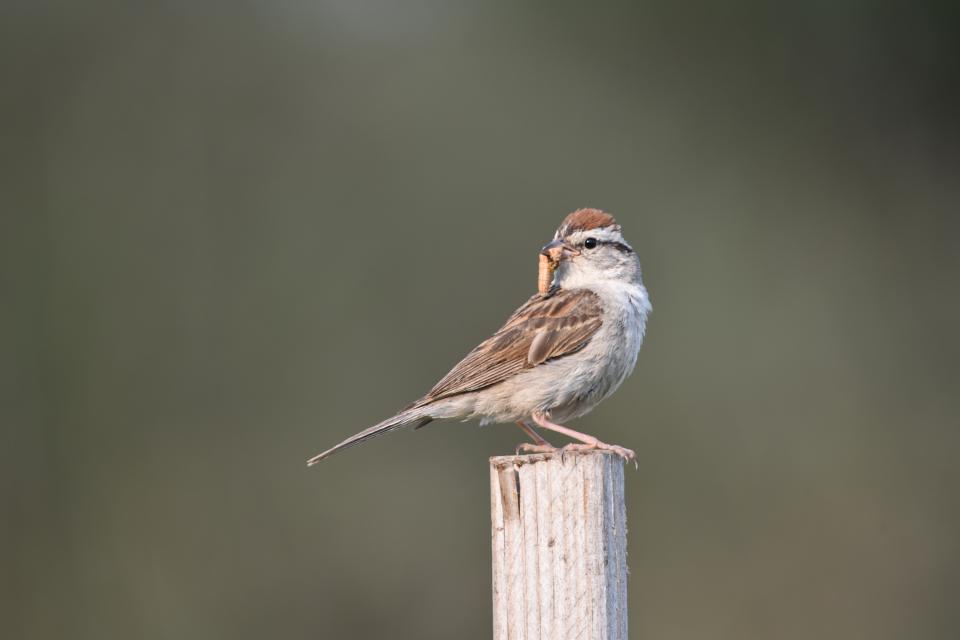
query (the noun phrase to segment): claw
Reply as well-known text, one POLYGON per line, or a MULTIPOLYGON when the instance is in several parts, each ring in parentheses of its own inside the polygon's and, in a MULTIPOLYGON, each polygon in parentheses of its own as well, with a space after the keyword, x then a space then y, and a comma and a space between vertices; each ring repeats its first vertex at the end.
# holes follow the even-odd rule
POLYGON ((626 462, 633 462, 636 468, 638 468, 635 452, 619 445, 612 445, 597 441, 598 442, 587 444, 572 443, 564 446, 561 450, 561 460, 566 451, 583 451, 600 450, 609 451, 621 458, 626 462))
POLYGON ((636 468, 638 469, 638 462, 634 451, 617 445, 608 445, 604 443, 599 443, 599 448, 610 451, 621 458, 626 462, 633 462, 636 468))

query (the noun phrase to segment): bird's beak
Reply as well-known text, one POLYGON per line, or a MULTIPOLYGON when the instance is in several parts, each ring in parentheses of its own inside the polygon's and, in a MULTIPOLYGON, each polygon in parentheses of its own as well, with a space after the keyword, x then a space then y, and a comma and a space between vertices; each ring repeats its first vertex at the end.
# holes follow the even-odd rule
POLYGON ((571 258, 581 254, 579 251, 559 239, 555 239, 542 248, 541 255, 546 256, 553 265, 557 265, 563 260, 571 258))

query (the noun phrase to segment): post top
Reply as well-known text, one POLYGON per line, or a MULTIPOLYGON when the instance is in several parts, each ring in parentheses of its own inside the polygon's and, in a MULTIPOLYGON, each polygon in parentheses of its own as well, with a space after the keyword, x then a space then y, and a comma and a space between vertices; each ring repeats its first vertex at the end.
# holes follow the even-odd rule
POLYGON ((489 462, 492 467, 499 468, 510 466, 520 466, 555 460, 567 461, 579 457, 600 456, 604 456, 617 458, 616 454, 610 451, 601 449, 589 450, 579 450, 561 451, 559 448, 557 451, 548 453, 537 453, 518 455, 492 456, 489 458, 489 462))

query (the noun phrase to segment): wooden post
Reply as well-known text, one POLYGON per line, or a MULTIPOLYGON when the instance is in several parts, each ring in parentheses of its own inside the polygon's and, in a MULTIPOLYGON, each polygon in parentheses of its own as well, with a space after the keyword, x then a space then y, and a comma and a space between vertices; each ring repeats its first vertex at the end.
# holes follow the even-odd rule
POLYGON ((494 457, 490 459, 493 572, 493 618, 494 640, 627 640, 626 510, 624 501, 622 460, 608 451, 570 452, 562 460, 559 453, 494 457))

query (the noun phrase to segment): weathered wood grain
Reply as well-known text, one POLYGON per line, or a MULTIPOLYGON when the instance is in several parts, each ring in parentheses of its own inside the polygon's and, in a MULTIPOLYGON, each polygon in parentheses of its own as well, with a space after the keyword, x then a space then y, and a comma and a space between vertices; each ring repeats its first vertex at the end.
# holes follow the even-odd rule
POLYGON ((627 618, 626 516, 623 489, 623 461, 607 451, 571 452, 563 460, 559 454, 541 454, 490 458, 493 574, 494 640, 627 640, 627 618))

